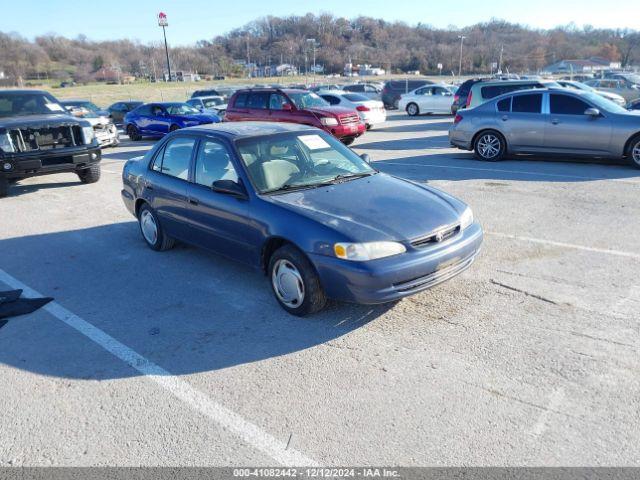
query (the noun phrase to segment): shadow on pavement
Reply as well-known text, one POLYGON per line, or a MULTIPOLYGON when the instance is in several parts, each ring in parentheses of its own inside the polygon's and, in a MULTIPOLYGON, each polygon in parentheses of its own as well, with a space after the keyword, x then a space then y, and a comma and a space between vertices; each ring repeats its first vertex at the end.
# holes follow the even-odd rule
MULTIPOLYGON (((133 221, 86 229, 0 240, 0 264, 3 270, 44 295, 52 296, 66 308, 173 374, 182 375, 227 368, 302 351, 345 335, 386 312, 393 305, 379 306, 331 305, 325 312, 303 319, 287 315, 275 301, 266 277, 260 272, 192 247, 178 246, 171 251, 160 253, 149 250, 140 237, 137 224, 133 221)), ((81 334, 46 312, 37 313, 11 321, 0 333, 0 362, 19 369, 50 376, 81 379, 107 379, 139 376, 139 372, 115 358, 81 334)))

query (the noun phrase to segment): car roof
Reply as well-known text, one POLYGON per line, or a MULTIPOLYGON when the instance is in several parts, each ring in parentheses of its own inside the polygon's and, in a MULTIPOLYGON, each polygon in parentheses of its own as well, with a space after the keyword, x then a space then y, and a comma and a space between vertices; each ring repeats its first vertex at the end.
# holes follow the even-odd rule
POLYGON ((306 125, 280 122, 258 122, 251 121, 249 122, 228 122, 200 125, 181 130, 201 133, 206 134, 212 133, 221 135, 230 138, 243 138, 291 132, 317 131, 317 129, 306 125))

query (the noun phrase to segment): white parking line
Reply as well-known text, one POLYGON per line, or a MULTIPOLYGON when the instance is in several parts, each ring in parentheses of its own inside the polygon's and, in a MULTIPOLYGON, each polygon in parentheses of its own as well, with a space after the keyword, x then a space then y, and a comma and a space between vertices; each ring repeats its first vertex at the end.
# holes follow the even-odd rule
POLYGON ((630 258, 636 259, 640 260, 640 253, 631 252, 609 249, 605 249, 561 242, 552 241, 543 239, 521 236, 489 231, 483 232, 486 234, 500 237, 520 241, 555 246, 566 248, 599 253, 630 258))
POLYGON ((467 167, 437 164, 415 163, 398 162, 386 163, 392 161, 388 160, 380 160, 373 163, 376 164, 381 163, 387 166, 413 166, 431 168, 456 169, 460 170, 481 171, 497 173, 522 174, 522 175, 539 176, 555 178, 562 178, 594 181, 609 180, 637 185, 640 182, 616 178, 582 176, 566 174, 556 174, 541 172, 515 170, 499 169, 476 167, 467 167))
MULTIPOLYGON (((98 328, 66 309, 56 302, 50 302, 43 309, 141 373, 148 379, 153 381, 189 406, 238 436, 248 444, 261 451, 282 465, 291 466, 319 466, 317 462, 297 451, 288 447, 287 442, 279 440, 234 412, 214 401, 187 383, 128 347, 98 328)), ((42 295, 0 269, 0 280, 14 289, 22 289, 27 297, 41 297, 42 295)))

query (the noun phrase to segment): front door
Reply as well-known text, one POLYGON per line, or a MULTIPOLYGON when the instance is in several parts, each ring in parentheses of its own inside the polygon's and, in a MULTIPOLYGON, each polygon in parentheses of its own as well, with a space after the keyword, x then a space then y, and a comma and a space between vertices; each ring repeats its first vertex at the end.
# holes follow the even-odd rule
POLYGON ((189 218, 192 229, 192 238, 194 242, 203 247, 238 261, 254 265, 259 261, 260 245, 258 232, 249 216, 249 198, 239 198, 228 194, 216 192, 212 188, 213 183, 218 180, 240 181, 233 164, 229 150, 221 141, 210 139, 203 139, 200 144, 194 165, 193 183, 189 187, 188 193, 189 201, 189 218))
POLYGON ((575 96, 558 93, 549 93, 549 110, 550 114, 545 129, 545 148, 559 152, 569 152, 587 154, 609 154, 611 141, 612 129, 611 120, 603 115, 597 116, 586 115, 585 111, 593 106, 575 96))

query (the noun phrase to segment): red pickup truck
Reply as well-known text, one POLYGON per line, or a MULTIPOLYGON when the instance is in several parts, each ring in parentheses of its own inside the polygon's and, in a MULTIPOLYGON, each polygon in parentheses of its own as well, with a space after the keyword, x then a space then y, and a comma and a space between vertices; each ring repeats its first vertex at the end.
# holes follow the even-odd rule
POLYGON ((351 144, 354 140, 365 132, 366 128, 357 111, 350 109, 331 105, 315 93, 298 89, 259 88, 238 90, 229 100, 225 116, 225 121, 263 121, 296 123, 308 125, 320 128, 333 135, 347 145, 351 144))

